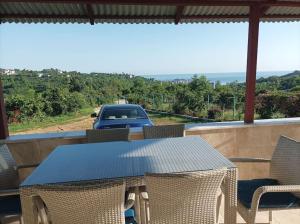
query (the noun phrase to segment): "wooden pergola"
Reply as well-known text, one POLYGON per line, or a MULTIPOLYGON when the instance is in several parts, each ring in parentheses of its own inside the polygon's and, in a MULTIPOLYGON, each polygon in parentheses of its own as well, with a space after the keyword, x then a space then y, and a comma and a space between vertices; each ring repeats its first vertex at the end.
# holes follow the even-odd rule
MULTIPOLYGON (((246 79, 245 118, 244 123, 253 123, 254 119, 255 90, 257 66, 257 60, 259 27, 260 21, 267 22, 281 22, 300 21, 300 0, 0 0, 0 23, 89 23, 92 25, 100 23, 172 23, 177 24, 194 23, 235 22, 249 22, 246 79)), ((2 86, 0 81, 0 139, 4 139, 9 135, 2 86)))

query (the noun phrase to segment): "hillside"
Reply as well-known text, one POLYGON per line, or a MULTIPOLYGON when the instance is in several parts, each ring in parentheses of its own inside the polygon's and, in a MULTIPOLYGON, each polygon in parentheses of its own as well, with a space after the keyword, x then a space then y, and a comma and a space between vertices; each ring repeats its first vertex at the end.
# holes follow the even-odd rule
POLYGON ((263 85, 267 87, 267 89, 289 91, 287 90, 294 91, 299 91, 300 89, 300 71, 297 71, 297 70, 293 72, 282 76, 273 76, 266 78, 261 78, 257 80, 257 83, 260 84, 265 84, 263 85))
MULTIPOLYGON (((89 109, 101 105, 115 102, 119 99, 125 99, 130 103, 139 104, 147 109, 163 111, 171 113, 182 114, 216 121, 237 120, 243 119, 245 95, 245 83, 231 83, 223 85, 219 82, 213 87, 205 76, 195 77, 188 83, 181 83, 163 82, 127 74, 80 73, 75 71, 69 72, 52 69, 46 69, 41 71, 21 70, 14 70, 14 73, 0 75, 0 77, 4 84, 4 92, 7 114, 11 130, 19 130, 26 126, 32 128, 39 127, 40 124, 62 124, 74 118, 82 117, 82 110, 86 113, 89 109)), ((256 118, 294 117, 300 115, 300 75, 298 70, 294 72, 280 77, 274 76, 257 80, 256 97, 256 118)))
POLYGON ((300 69, 299 71, 297 70, 293 72, 285 75, 281 76, 283 78, 298 77, 300 76, 300 69))

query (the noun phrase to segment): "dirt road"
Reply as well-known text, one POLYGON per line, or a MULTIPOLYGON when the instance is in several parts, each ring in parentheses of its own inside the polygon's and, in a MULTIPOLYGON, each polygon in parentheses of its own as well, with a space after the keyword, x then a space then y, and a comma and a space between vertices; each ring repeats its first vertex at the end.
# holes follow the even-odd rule
MULTIPOLYGON (((11 134, 26 134, 45 133, 54 132, 73 131, 77 131, 82 130, 91 129, 94 119, 89 116, 82 116, 84 117, 77 118, 73 120, 68 121, 66 124, 62 124, 52 125, 48 127, 42 128, 35 128, 30 130, 14 133, 11 134)), ((157 125, 173 124, 180 123, 186 123, 187 121, 174 117, 160 115, 158 114, 148 114, 150 115, 150 119, 157 125)), ((124 100, 120 100, 119 104, 122 104, 126 103, 124 100)), ((97 113, 99 112, 99 108, 94 108, 97 113)))
POLYGON ((94 118, 88 117, 90 116, 86 116, 77 119, 74 121, 70 121, 69 123, 65 124, 50 126, 45 128, 41 128, 25 131, 16 133, 19 134, 24 134, 43 133, 54 132, 73 131, 82 130, 91 129, 94 118))

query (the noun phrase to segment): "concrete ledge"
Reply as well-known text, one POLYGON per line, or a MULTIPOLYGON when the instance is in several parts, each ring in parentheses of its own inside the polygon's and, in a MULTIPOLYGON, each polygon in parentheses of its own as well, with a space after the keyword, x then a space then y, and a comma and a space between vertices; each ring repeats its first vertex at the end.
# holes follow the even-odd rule
POLYGON ((86 132, 84 131, 74 131, 70 132, 52 132, 46 133, 32 134, 14 135, 10 136, 3 142, 7 143, 20 142, 36 140, 50 139, 63 138, 67 139, 70 138, 83 138, 86 136, 86 132))
MULTIPOLYGON (((61 132, 51 132, 47 133, 31 134, 26 134, 18 135, 18 134, 10 136, 7 139, 0 141, 4 143, 24 142, 36 140, 40 140, 59 139, 85 139, 86 137, 86 132, 87 131, 83 130, 81 131, 61 132)), ((141 134, 142 134, 142 128, 134 128, 130 129, 130 135, 141 134)))
POLYGON ((242 121, 219 122, 205 123, 186 124, 185 126, 187 131, 201 130, 208 129, 214 129, 235 128, 242 128, 260 126, 264 126, 283 125, 296 124, 300 124, 300 117, 296 117, 298 118, 291 118, 271 119, 255 120, 253 124, 246 124, 242 121))
MULTIPOLYGON (((286 125, 293 124, 300 124, 300 117, 295 118, 291 118, 273 119, 257 120, 252 124, 246 124, 242 121, 221 122, 203 123, 185 124, 185 130, 189 132, 201 130, 208 130, 232 128, 242 128, 260 126, 286 125)), ((82 131, 62 132, 58 132, 35 134, 13 135, 8 137, 6 140, 3 140, 4 143, 23 142, 35 140, 64 139, 86 139, 86 134, 84 130, 82 131)), ((130 134, 135 140, 135 136, 142 134, 142 128, 130 128, 130 134)))

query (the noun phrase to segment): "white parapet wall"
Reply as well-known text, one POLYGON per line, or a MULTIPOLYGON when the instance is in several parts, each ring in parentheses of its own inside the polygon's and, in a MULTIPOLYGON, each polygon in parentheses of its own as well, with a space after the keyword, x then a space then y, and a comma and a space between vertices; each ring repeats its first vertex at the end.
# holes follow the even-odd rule
MULTIPOLYGON (((186 135, 197 135, 203 138, 228 158, 233 157, 252 157, 271 158, 273 152, 275 148, 278 139, 281 134, 300 141, 300 118, 287 118, 283 119, 255 120, 254 124, 245 124, 241 121, 188 124, 186 126, 186 135)), ((4 142, 8 144, 16 161, 19 165, 26 164, 38 163, 45 159, 58 145, 69 144, 78 144, 86 142, 86 136, 85 131, 77 131, 73 132, 66 132, 39 134, 19 135, 9 136, 4 142)), ((265 164, 237 164, 239 167, 240 178, 253 178, 267 176, 269 167, 265 164)), ((130 137, 132 140, 143 139, 142 128, 134 128, 130 130, 130 137)), ((31 172, 29 169, 27 173, 22 174, 23 178, 31 172)))

